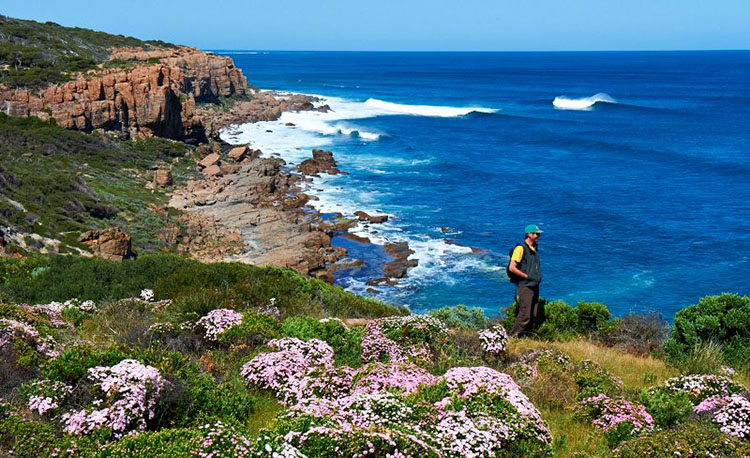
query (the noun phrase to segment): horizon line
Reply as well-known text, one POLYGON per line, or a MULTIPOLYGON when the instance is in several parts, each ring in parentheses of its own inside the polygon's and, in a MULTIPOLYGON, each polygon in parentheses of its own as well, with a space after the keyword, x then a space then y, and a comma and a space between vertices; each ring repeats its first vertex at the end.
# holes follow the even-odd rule
POLYGON ((336 49, 254 49, 199 47, 195 46, 199 50, 210 51, 245 52, 261 53, 262 52, 336 52, 347 53, 364 52, 381 53, 392 52, 415 53, 419 52, 428 53, 637 53, 686 52, 749 52, 750 48, 718 48, 696 49, 645 49, 583 50, 429 50, 407 49, 392 49, 376 50, 366 49, 358 50, 336 49))

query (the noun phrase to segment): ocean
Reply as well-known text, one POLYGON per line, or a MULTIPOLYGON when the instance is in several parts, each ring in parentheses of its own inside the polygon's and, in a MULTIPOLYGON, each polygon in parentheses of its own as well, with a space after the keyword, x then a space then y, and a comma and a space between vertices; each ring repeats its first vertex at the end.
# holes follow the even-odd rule
POLYGON ((366 259, 366 266, 337 272, 337 285, 421 312, 446 305, 479 306, 492 317, 513 300, 514 288, 504 275, 509 250, 522 239, 526 224, 537 224, 545 231, 540 240, 543 280, 540 294, 549 300, 602 302, 616 315, 655 310, 671 321, 674 313, 704 296, 728 292, 750 295, 750 51, 685 52, 425 53, 391 52, 280 52, 216 51, 233 58, 254 87, 317 95, 332 108, 332 112, 285 113, 279 121, 237 126, 221 134, 229 143, 249 143, 267 155, 278 154, 292 166, 311 156, 311 148, 331 149, 340 168, 350 174, 321 177, 309 185, 309 192, 320 198, 312 204, 325 214, 340 212, 350 215, 356 210, 391 215, 387 224, 358 225, 355 232, 376 242, 408 241, 420 264, 395 286, 367 286, 387 257, 380 249, 337 237, 333 242, 366 259))

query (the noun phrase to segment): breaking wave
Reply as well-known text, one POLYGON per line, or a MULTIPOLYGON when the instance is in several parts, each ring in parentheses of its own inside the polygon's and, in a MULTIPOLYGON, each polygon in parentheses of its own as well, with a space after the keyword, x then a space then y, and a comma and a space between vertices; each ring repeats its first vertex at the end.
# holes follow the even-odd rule
POLYGON ((582 110, 586 111, 590 110, 598 103, 602 103, 617 104, 618 102, 606 93, 598 93, 592 96, 581 98, 570 98, 563 96, 556 97, 553 101, 553 106, 556 108, 566 110, 582 110))

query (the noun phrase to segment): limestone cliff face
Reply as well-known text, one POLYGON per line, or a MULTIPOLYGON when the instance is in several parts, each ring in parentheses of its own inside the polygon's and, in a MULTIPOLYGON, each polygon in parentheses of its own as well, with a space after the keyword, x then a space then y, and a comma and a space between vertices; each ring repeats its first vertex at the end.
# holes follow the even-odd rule
POLYGON ((42 119, 54 118, 59 126, 66 128, 88 131, 99 129, 118 131, 127 136, 160 136, 179 139, 204 137, 204 126, 201 118, 196 112, 195 102, 210 102, 220 96, 244 95, 247 88, 247 80, 231 59, 207 54, 191 47, 147 51, 126 48, 114 49, 110 60, 129 62, 129 68, 104 68, 81 75, 74 81, 59 85, 52 85, 38 92, 0 87, 0 110, 11 116, 36 116, 42 119))

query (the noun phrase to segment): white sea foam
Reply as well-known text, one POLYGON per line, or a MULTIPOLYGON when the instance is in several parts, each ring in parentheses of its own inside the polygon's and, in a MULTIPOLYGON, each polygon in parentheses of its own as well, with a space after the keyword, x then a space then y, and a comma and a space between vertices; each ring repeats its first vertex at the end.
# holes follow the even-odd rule
POLYGON ((478 107, 456 107, 444 106, 422 105, 411 105, 394 103, 372 98, 364 101, 364 104, 377 110, 381 110, 386 114, 404 114, 433 117, 452 117, 463 116, 472 112, 495 113, 497 109, 478 107))
POLYGON ((598 102, 615 104, 618 102, 606 93, 598 93, 592 96, 581 98, 570 98, 563 96, 558 96, 552 101, 555 108, 567 110, 581 110, 588 111, 598 102))

